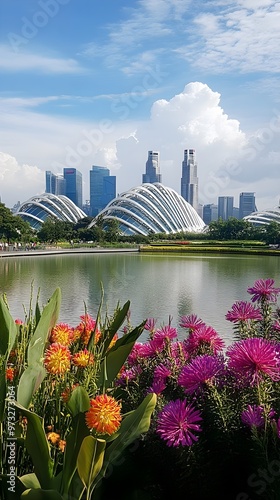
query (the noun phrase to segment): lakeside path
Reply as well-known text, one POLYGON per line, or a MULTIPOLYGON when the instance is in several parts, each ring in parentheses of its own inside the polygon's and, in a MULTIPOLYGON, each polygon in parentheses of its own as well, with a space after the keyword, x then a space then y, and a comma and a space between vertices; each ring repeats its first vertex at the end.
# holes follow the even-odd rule
POLYGON ((68 249, 56 248, 37 249, 23 250, 8 250, 0 252, 0 259, 3 258, 22 257, 20 256, 29 257, 47 255, 77 254, 103 253, 134 253, 139 252, 139 248, 104 248, 106 247, 90 248, 82 247, 80 248, 72 248, 68 249))

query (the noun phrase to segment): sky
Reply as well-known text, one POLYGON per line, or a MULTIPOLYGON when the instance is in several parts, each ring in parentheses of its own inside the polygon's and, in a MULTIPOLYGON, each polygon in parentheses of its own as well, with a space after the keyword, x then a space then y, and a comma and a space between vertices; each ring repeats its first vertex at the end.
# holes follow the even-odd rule
POLYGON ((89 200, 89 171, 93 165, 106 166, 117 179, 117 192, 121 193, 141 184, 149 149, 159 151, 162 183, 180 193, 181 168, 185 149, 195 149, 198 167, 199 187, 199 203, 217 203, 218 196, 234 196, 234 205, 238 207, 240 192, 255 192, 257 210, 276 207, 280 198, 280 29, 280 1, 264 0, 105 0, 0 0, 0 195, 2 203, 11 208, 19 201, 23 202, 45 191, 45 170, 62 174, 64 166, 76 168, 83 173, 83 201, 89 200))

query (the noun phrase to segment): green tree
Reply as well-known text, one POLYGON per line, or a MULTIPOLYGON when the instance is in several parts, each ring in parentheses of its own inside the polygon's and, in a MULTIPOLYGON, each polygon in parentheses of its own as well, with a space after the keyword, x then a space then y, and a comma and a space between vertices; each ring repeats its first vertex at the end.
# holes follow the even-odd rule
POLYGON ((33 233, 30 225, 19 216, 14 215, 9 208, 7 208, 4 204, 0 203, 0 239, 6 239, 8 243, 13 240, 14 241, 25 241, 31 237, 33 233))
POLYGON ((220 218, 219 220, 210 222, 209 227, 208 235, 209 239, 224 240, 236 240, 249 239, 251 240, 255 238, 255 230, 253 224, 248 221, 243 219, 239 219, 232 217, 225 221, 220 218))
POLYGON ((119 238, 120 234, 119 222, 115 219, 109 219, 111 220, 106 220, 105 227, 104 226, 105 236, 105 240, 109 242, 117 242, 119 238))
POLYGON ((42 228, 38 231, 37 236, 40 241, 46 242, 53 243, 57 244, 58 241, 69 240, 73 237, 73 223, 67 222, 68 221, 63 221, 49 217, 42 225, 42 228))
POLYGON ((268 244, 280 244, 280 224, 274 221, 272 221, 267 225, 265 226, 265 230, 263 236, 264 241, 268 244))

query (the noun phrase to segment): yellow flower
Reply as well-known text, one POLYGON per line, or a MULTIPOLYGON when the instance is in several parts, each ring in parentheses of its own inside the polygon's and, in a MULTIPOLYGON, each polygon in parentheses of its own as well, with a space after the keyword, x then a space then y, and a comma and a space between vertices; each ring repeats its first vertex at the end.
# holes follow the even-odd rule
POLYGON ((93 354, 91 353, 86 349, 85 349, 78 352, 74 355, 73 354, 72 360, 73 364, 80 367, 85 367, 91 364, 93 364, 94 360, 93 354))
POLYGON ((51 443, 51 444, 55 445, 59 442, 60 438, 60 435, 55 432, 51 432, 47 434, 47 438, 51 443))
POLYGON ((64 323, 59 323, 53 328, 51 332, 50 341, 54 343, 58 343, 62 345, 68 346, 71 344, 73 337, 73 330, 68 324, 64 323))
POLYGON ((52 343, 45 353, 45 361, 44 361, 46 369, 49 373, 57 375, 61 375, 70 370, 70 365, 71 353, 67 347, 58 343, 52 343))
POLYGON ((121 418, 121 404, 112 397, 106 394, 102 394, 97 396, 92 400, 90 402, 90 409, 86 413, 85 417, 87 426, 91 429, 95 429, 99 434, 106 434, 111 435, 115 433, 120 426, 121 418))
POLYGON ((77 331, 80 332, 80 337, 82 341, 85 345, 87 345, 91 336, 92 333, 95 329, 95 343, 97 343, 101 335, 101 333, 96 326, 96 320, 93 319, 89 314, 85 314, 85 315, 80 316, 81 321, 79 324, 75 329, 75 335, 77 335, 77 331))

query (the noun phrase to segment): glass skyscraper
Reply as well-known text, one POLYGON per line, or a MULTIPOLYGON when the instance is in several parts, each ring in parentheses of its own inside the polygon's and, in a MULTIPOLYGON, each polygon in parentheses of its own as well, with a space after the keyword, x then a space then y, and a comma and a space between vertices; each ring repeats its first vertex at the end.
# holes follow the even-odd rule
POLYGON ((82 187, 82 174, 77 169, 73 168, 64 168, 65 190, 65 195, 71 200, 81 209, 83 204, 82 187))
POLYGON ((185 149, 184 152, 184 159, 182 163, 181 191, 181 195, 187 202, 191 204, 196 211, 198 210, 198 186, 197 167, 195 149, 185 149))
POLYGON ((240 192, 239 207, 239 218, 241 219, 246 216, 247 216, 256 211, 257 211, 255 200, 255 193, 251 192, 242 192, 241 194, 240 192))
POLYGON ((223 220, 227 220, 231 217, 233 217, 233 213, 234 197, 230 196, 221 196, 219 197, 218 198, 218 218, 220 218, 223 220))
POLYGON ((116 197, 116 176, 111 176, 108 168, 100 166, 92 166, 92 169, 90 171, 90 212, 93 217, 97 216, 106 206, 106 205, 116 197))
POLYGON ((148 154, 148 159, 146 163, 146 170, 145 174, 143 174, 142 178, 142 182, 145 183, 161 183, 162 181, 162 177, 160 173, 159 156, 159 152, 157 151, 149 151, 148 154))

